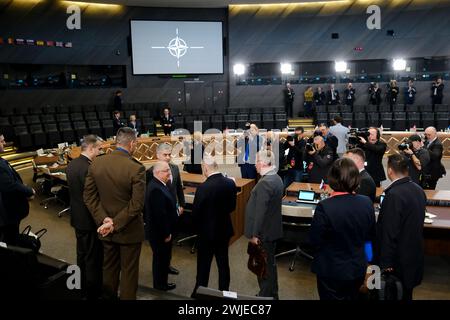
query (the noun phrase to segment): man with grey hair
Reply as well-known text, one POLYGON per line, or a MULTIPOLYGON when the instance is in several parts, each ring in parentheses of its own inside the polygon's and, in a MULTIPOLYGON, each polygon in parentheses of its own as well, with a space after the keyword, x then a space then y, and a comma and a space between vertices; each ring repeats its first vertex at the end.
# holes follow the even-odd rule
POLYGON ((197 270, 196 283, 192 296, 194 297, 198 286, 208 287, 212 258, 215 257, 217 262, 219 278, 219 291, 228 291, 230 282, 230 272, 228 252, 228 248, 230 240, 234 233, 231 218, 231 213, 236 209, 236 201, 237 195, 235 182, 232 179, 224 177, 218 170, 218 166, 215 158, 211 156, 205 156, 202 163, 202 168, 203 174, 207 180, 199 186, 196 191, 193 206, 193 217, 195 229, 197 230, 198 236, 197 270))
POLYGON ((430 161, 428 165, 424 168, 425 179, 424 180, 424 189, 428 189, 435 190, 436 186, 439 179, 446 175, 446 171, 441 161, 443 154, 443 147, 442 142, 438 139, 437 132, 436 128, 432 127, 425 128, 425 140, 426 138, 425 146, 429 153, 430 157, 430 161))
POLYGON ((259 296, 273 297, 278 300, 278 288, 277 271, 275 257, 276 241, 284 236, 283 235, 281 206, 284 193, 283 183, 275 168, 275 156, 270 150, 264 150, 257 153, 256 160, 256 168, 261 177, 252 191, 246 207, 245 226, 245 236, 250 239, 250 243, 254 245, 261 244, 267 253, 267 272, 266 277, 258 277, 258 281, 260 289, 259 296))
POLYGON ((85 183, 84 200, 96 223, 104 247, 103 280, 105 298, 116 298, 120 281, 120 299, 135 300, 137 291, 139 271, 139 261, 142 242, 144 238, 143 210, 144 206, 145 184, 145 167, 132 157, 137 145, 137 140, 134 130, 128 127, 118 129, 116 140, 116 150, 109 154, 95 159, 89 168, 85 183))
MULTIPOLYGON (((156 154, 158 161, 164 161, 169 165, 170 169, 170 177, 167 186, 176 201, 178 214, 181 215, 183 214, 185 205, 185 199, 183 189, 183 185, 180 174, 179 169, 177 165, 171 163, 172 144, 167 143, 163 143, 157 146, 156 154)), ((153 176, 153 166, 147 170, 146 175, 146 179, 147 185, 152 180, 153 176)), ((172 266, 169 266, 169 273, 177 275, 179 274, 179 270, 172 266)))
POLYGON ((102 244, 97 234, 97 226, 83 199, 84 186, 89 167, 92 161, 100 154, 101 149, 101 145, 96 135, 88 135, 83 138, 81 145, 81 155, 70 162, 66 169, 67 181, 69 189, 70 199, 70 210, 71 226, 75 229, 75 233, 77 241, 77 264, 80 268, 81 272, 81 285, 83 296, 89 300, 94 300, 100 298, 102 290, 102 278, 103 248, 102 244))
POLYGON ((174 289, 177 286, 173 283, 168 283, 168 278, 172 247, 173 235, 178 217, 175 199, 167 186, 170 180, 171 172, 169 165, 166 161, 158 161, 153 167, 153 176, 147 187, 145 199, 145 212, 144 216, 145 222, 145 232, 151 246, 153 253, 152 269, 153 275, 153 288, 165 291, 174 289))

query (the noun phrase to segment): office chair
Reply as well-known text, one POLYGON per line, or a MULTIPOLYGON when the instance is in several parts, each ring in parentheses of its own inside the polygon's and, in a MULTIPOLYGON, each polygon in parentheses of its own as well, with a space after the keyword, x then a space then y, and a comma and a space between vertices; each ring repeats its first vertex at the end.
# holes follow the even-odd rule
POLYGON ((48 206, 50 202, 55 201, 59 203, 64 206, 64 209, 60 211, 57 213, 58 217, 62 217, 62 215, 70 210, 70 206, 68 206, 67 202, 62 199, 62 195, 65 191, 66 192, 68 193, 68 187, 62 184, 58 184, 56 185, 51 187, 50 191, 53 196, 45 199, 41 201, 40 205, 44 206, 45 209, 48 209, 48 206))
MULTIPOLYGON (((193 228, 192 227, 192 223, 191 214, 192 212, 190 208, 185 208, 182 217, 183 220, 179 220, 179 226, 184 225, 188 230, 193 228)), ((199 236, 196 234, 190 234, 190 235, 177 240, 176 244, 181 247, 183 243, 184 242, 193 239, 197 238, 199 236)), ((195 240, 190 250, 191 254, 195 254, 197 244, 197 240, 195 240)))
POLYGON ((283 215, 283 234, 284 232, 283 240, 288 242, 292 242, 296 243, 296 248, 283 252, 276 254, 275 257, 276 258, 294 253, 289 266, 289 271, 294 271, 297 258, 301 256, 305 257, 309 260, 313 260, 313 257, 305 251, 303 250, 302 246, 308 242, 309 235, 309 231, 311 226, 311 218, 304 218, 300 217, 283 215))

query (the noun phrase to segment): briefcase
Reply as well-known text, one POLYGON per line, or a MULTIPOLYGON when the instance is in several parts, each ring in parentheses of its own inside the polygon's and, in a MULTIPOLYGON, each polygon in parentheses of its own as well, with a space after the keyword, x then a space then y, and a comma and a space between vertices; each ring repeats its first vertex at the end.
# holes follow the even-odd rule
POLYGON ((248 269, 255 274, 260 278, 267 278, 267 253, 264 249, 261 244, 256 245, 251 242, 248 243, 248 248, 247 252, 249 255, 248 265, 248 269))

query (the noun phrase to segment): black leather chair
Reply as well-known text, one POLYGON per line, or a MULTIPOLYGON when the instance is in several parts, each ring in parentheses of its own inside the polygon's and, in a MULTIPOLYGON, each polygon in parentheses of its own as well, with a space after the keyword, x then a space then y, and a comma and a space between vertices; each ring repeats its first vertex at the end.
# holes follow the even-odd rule
POLYGON ((377 111, 377 113, 368 113, 367 116, 367 125, 372 127, 379 127, 380 123, 380 115, 377 111))
POLYGON ((283 215, 282 220, 283 218, 283 242, 293 243, 297 246, 293 249, 279 253, 275 255, 276 259, 286 255, 294 254, 294 255, 290 262, 289 271, 294 271, 297 258, 301 256, 312 262, 313 257, 305 250, 309 243, 309 233, 311 226, 311 218, 306 218, 294 216, 283 215))
POLYGON ((276 113, 275 116, 275 128, 280 130, 284 128, 286 128, 287 124, 288 124, 287 120, 286 113, 276 113))
POLYGON ((59 114, 69 114, 71 112, 68 106, 62 105, 60 105, 56 107, 56 113, 59 114))
POLYGON ((84 105, 82 106, 82 110, 85 114, 89 112, 95 112, 96 110, 96 105, 92 104, 88 104, 90 105, 84 105))
POLYGON ((8 117, 0 117, 0 132, 2 132, 7 140, 12 140, 14 136, 14 131, 13 127, 10 122, 8 117))
POLYGON ((245 129, 246 124, 249 122, 249 117, 248 113, 241 113, 236 116, 237 121, 237 126, 238 128, 245 129))
POLYGON ((258 128, 261 127, 262 122, 261 119, 262 118, 260 113, 252 113, 254 114, 250 114, 249 118, 250 122, 256 124, 256 125, 258 128))
POLYGON ((14 126, 25 126, 26 124, 24 117, 20 115, 21 116, 14 116, 10 118, 11 120, 11 124, 14 126))
POLYGON ((57 107, 48 105, 43 107, 42 108, 42 112, 45 114, 55 114, 57 113, 56 108, 57 107))
POLYGON ((202 127, 203 133, 206 130, 211 128, 211 117, 208 115, 200 115, 198 118, 199 121, 202 121, 202 127))
POLYGON ((398 131, 402 131, 406 130, 406 113, 404 112, 394 112, 394 120, 393 122, 394 126, 394 130, 398 131))
POLYGON ((61 136, 56 124, 54 123, 46 123, 48 124, 44 124, 45 130, 45 132, 47 136, 47 146, 51 148, 57 146, 57 144, 61 142, 61 136))
POLYGON ((70 121, 69 116, 67 113, 57 113, 56 118, 58 123, 64 122, 68 122, 70 121))
POLYGON ((353 112, 356 113, 361 113, 366 111, 365 108, 365 106, 363 105, 354 105, 353 108, 353 112))
POLYGON ((31 136, 32 134, 33 143, 36 148, 45 147, 47 144, 46 134, 43 130, 41 124, 32 124, 34 125, 30 125, 29 129, 31 136))
POLYGON ((398 104, 397 104, 393 106, 393 112, 404 112, 405 110, 405 109, 404 105, 398 104))
POLYGON ((376 105, 366 105, 365 108, 365 112, 368 113, 374 113, 378 112, 377 107, 376 105))
POLYGON ((337 105, 328 105, 327 108, 328 113, 338 113, 339 111, 339 106, 337 105))
POLYGON ((420 113, 416 112, 408 112, 407 115, 407 124, 409 128, 416 126, 416 128, 421 128, 420 113))
POLYGON ((361 112, 354 114, 354 126, 357 128, 363 128, 367 127, 366 116, 366 114, 361 112))
POLYGON ((106 111, 99 111, 98 114, 98 119, 101 120, 107 120, 112 118, 111 113, 106 111))
POLYGON ((271 129, 275 128, 274 114, 270 113, 264 113, 262 116, 262 127, 268 130, 273 130, 271 129))
POLYGON ((223 115, 219 114, 221 115, 216 114, 218 115, 212 115, 211 118, 211 127, 216 129, 221 130, 223 129, 223 115))
POLYGON ((347 126, 351 125, 353 128, 353 113, 349 112, 344 112, 346 113, 342 113, 343 125, 346 126, 347 126))
POLYGON ((321 123, 327 123, 328 121, 328 114, 326 113, 317 113, 316 116, 317 125, 321 123))
POLYGON ((387 104, 385 105, 380 105, 379 110, 379 112, 392 112, 391 106, 387 104))
POLYGON ((441 113, 445 113, 450 111, 449 105, 443 104, 436 104, 435 106, 435 110, 434 110, 436 113, 441 112, 441 113))
POLYGON ((51 123, 55 123, 55 116, 52 114, 42 114, 40 118, 41 118, 41 123, 44 124, 51 123))
POLYGON ((36 124, 40 124, 41 122, 40 117, 39 119, 39 115, 33 114, 34 115, 30 115, 26 116, 26 121, 28 125, 36 124))
POLYGON ((319 106, 315 106, 315 109, 316 113, 326 113, 327 111, 327 106, 325 105, 317 105, 319 106))
POLYGON ((381 113, 381 124, 382 124, 384 129, 387 130, 392 130, 393 128, 392 117, 392 113, 388 112, 390 113, 381 113))
POLYGON ((422 112, 421 114, 422 122, 422 126, 424 129, 431 126, 435 126, 435 114, 431 111, 427 112, 422 112))
POLYGON ((436 128, 438 131, 441 130, 446 130, 449 126, 449 113, 447 112, 437 112, 436 115, 436 128))
POLYGON ((101 120, 101 126, 103 130, 103 136, 107 139, 115 135, 116 133, 114 130, 112 119, 104 119, 106 120, 101 120))
POLYGON ((87 136, 89 132, 85 121, 75 121, 77 122, 73 122, 73 127, 76 133, 77 141, 78 143, 86 134, 87 136))
POLYGON ((147 118, 143 118, 142 125, 143 123, 144 132, 149 132, 147 133, 151 136, 155 135, 156 130, 155 129, 155 125, 154 121, 152 117, 145 117, 147 118))
POLYGON ((94 134, 100 137, 104 138, 102 129, 99 121, 97 120, 92 120, 88 121, 88 130, 90 134, 94 134))
POLYGON ((14 132, 17 143, 20 149, 28 149, 32 147, 33 145, 32 137, 29 132, 27 126, 21 125, 23 126, 15 126, 14 128, 14 132))
POLYGON ((351 113, 352 111, 352 110, 351 106, 347 105, 341 105, 340 108, 339 107, 341 113, 351 113))
POLYGON ((88 111, 90 112, 86 112, 84 113, 85 117, 86 122, 87 121, 91 121, 99 119, 97 117, 97 113, 94 111, 88 111))
POLYGON ((95 110, 98 112, 103 112, 108 111, 108 105, 106 104, 98 104, 95 106, 95 110))
POLYGON ((227 114, 232 115, 237 115, 239 113, 239 109, 237 108, 228 108, 227 110, 227 114))
POLYGON ((419 110, 419 109, 418 105, 408 105, 405 107, 405 111, 408 112, 418 112, 419 110))
POLYGON ((231 129, 235 129, 237 128, 236 115, 234 114, 226 114, 228 115, 224 115, 224 124, 225 128, 231 129))
POLYGON ((74 113, 70 114, 70 116, 72 123, 80 121, 83 121, 84 120, 83 115, 80 111, 79 113, 74 113))
POLYGON ((59 123, 59 130, 61 134, 62 141, 59 142, 67 142, 71 144, 72 143, 76 141, 76 136, 74 131, 70 122, 63 122, 59 123))
POLYGON ((69 106, 70 113, 82 113, 83 111, 83 106, 81 105, 71 105, 73 106, 69 106))
POLYGON ((423 113, 428 112, 426 113, 430 112, 433 112, 432 106, 430 105, 423 105, 419 106, 420 113, 421 112, 423 113))
POLYGON ((138 117, 142 119, 145 118, 150 118, 151 116, 151 114, 149 110, 139 110, 137 114, 138 117))

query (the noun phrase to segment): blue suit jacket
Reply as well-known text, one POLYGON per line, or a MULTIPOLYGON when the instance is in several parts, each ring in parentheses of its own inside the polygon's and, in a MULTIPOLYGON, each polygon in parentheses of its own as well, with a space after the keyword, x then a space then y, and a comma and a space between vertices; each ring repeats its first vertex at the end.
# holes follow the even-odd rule
POLYGON ((10 225, 19 223, 21 219, 28 215, 29 210, 29 206, 27 198, 32 196, 33 192, 31 188, 24 185, 20 176, 9 164, 6 160, 0 158, 0 226, 10 225))

